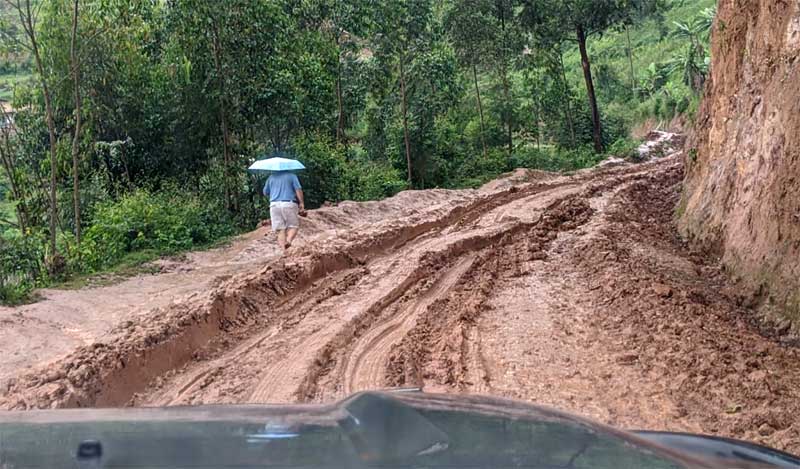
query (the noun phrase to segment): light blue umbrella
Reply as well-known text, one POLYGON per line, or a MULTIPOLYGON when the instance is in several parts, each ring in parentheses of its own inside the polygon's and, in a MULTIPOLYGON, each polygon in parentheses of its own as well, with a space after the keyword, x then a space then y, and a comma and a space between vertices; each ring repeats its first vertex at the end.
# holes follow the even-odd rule
POLYGON ((283 171, 293 171, 305 169, 305 166, 300 162, 296 160, 280 157, 275 157, 257 161, 248 168, 251 171, 264 171, 268 172, 283 171))

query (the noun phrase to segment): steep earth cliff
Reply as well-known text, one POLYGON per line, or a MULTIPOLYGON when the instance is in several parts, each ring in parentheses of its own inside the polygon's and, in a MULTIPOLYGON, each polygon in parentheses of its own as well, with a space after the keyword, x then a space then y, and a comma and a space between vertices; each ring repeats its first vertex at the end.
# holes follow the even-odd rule
POLYGON ((724 263, 743 286, 742 292, 754 303, 783 318, 782 330, 788 327, 787 317, 800 327, 800 141, 800 3, 796 0, 720 0, 712 41, 713 63, 704 101, 698 114, 696 133, 687 143, 687 169, 684 192, 678 211, 681 229, 686 236, 720 254, 724 263))

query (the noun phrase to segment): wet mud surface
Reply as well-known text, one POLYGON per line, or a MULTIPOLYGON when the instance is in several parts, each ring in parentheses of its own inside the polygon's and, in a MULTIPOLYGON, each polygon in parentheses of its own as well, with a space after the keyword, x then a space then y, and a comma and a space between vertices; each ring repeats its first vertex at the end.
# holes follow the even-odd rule
MULTIPOLYGON (((714 262, 684 246, 674 229, 673 213, 683 175, 681 154, 637 165, 616 165, 565 176, 519 172, 475 191, 405 193, 381 203, 340 205, 311 213, 304 240, 285 258, 265 256, 247 267, 229 268, 206 287, 123 321, 68 352, 19 371, 3 385, 0 406, 9 409, 104 406, 148 406, 224 403, 329 402, 361 390, 405 386, 441 392, 498 395, 550 405, 623 428, 691 431, 743 438, 800 453, 800 427, 792 416, 800 413, 800 352, 784 335, 763 331, 714 262)), ((246 243, 232 257, 245 260, 255 244, 272 241, 262 235, 246 243)))

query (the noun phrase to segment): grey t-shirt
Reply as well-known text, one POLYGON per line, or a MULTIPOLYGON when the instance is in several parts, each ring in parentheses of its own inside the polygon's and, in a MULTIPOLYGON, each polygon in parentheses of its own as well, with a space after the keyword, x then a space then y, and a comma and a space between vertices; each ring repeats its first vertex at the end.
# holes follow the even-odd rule
POLYGON ((298 202, 295 191, 302 188, 298 178, 294 173, 285 171, 277 172, 270 175, 264 187, 263 192, 264 196, 269 196, 270 202, 298 202))

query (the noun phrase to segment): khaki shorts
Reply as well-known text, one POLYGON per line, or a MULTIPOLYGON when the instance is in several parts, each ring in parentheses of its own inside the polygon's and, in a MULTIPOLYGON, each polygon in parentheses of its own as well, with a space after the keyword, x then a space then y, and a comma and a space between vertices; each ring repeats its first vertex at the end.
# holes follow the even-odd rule
POLYGON ((282 231, 288 229, 295 229, 299 228, 299 207, 296 203, 290 202, 273 202, 270 206, 270 210, 271 226, 274 231, 282 231))

